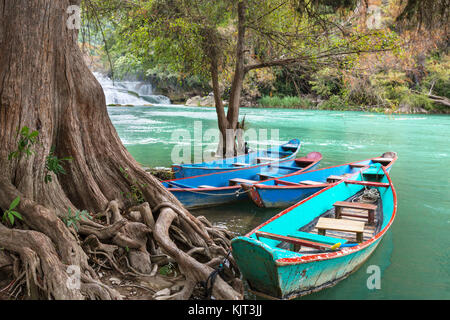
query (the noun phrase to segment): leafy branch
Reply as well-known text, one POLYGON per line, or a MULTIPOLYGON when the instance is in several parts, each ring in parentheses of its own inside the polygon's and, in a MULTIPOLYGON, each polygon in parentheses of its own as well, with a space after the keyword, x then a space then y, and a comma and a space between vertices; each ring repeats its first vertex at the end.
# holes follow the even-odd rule
MULTIPOLYGON (((141 188, 145 188, 148 184, 139 184, 137 180, 136 179, 132 179, 132 181, 129 192, 122 192, 122 195, 126 197, 129 200, 136 204, 140 204, 146 201, 145 200, 141 188)), ((124 177, 124 178, 129 179, 128 168, 125 169, 121 167, 119 169, 124 177)))
POLYGON ((40 132, 36 131, 32 131, 31 133, 29 127, 25 126, 22 129, 18 130, 18 135, 19 133, 20 137, 17 150, 12 152, 8 155, 8 160, 12 160, 14 158, 19 158, 22 154, 26 154, 27 157, 35 153, 31 148, 31 146, 35 144, 37 142, 37 138, 40 132))
POLYGON ((56 175, 62 174, 66 174, 66 172, 62 165, 64 161, 70 161, 73 159, 70 157, 66 157, 59 159, 54 153, 54 147, 52 147, 50 152, 46 159, 45 170, 46 168, 47 172, 44 179, 45 183, 52 182, 52 176, 48 173, 52 172, 56 175))
POLYGON ((81 211, 77 210, 74 212, 72 212, 71 208, 68 208, 68 212, 65 216, 61 218, 64 223, 67 225, 65 226, 69 227, 73 226, 77 232, 78 230, 78 225, 79 223, 82 219, 87 220, 92 220, 92 218, 86 210, 81 211))

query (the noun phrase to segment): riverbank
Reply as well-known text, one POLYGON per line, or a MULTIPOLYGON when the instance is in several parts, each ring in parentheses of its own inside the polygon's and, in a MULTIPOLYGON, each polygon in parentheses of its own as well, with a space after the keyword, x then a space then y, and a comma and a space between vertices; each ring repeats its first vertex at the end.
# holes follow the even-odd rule
MULTIPOLYGON (((307 96, 303 97, 299 96, 286 96, 282 97, 276 96, 272 97, 269 96, 258 99, 253 99, 250 101, 243 101, 241 106, 251 108, 263 108, 292 109, 315 110, 344 111, 355 111, 370 112, 390 114, 394 113, 403 114, 450 114, 450 107, 443 107, 435 106, 432 102, 412 103, 405 102, 398 106, 385 106, 381 105, 369 106, 353 105, 346 102, 341 98, 337 96, 333 96, 332 98, 325 100, 307 96)), ((196 96, 188 99, 183 105, 198 107, 214 107, 214 99, 212 94, 204 97, 196 96)), ((228 103, 224 100, 224 106, 228 103)))

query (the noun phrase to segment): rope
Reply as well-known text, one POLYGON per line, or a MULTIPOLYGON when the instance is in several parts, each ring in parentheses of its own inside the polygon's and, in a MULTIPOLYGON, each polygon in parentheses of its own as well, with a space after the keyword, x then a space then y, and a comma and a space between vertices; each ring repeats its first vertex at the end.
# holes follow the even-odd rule
POLYGON ((243 189, 241 188, 239 189, 234 192, 228 193, 217 193, 213 194, 199 191, 194 191, 188 188, 180 188, 187 192, 191 192, 192 193, 205 195, 210 196, 229 196, 234 194, 237 197, 242 194, 245 194, 251 191, 251 189, 244 191, 240 191, 243 189))
POLYGON ((224 269, 224 265, 228 258, 231 253, 231 250, 229 250, 226 256, 221 264, 214 270, 211 273, 208 277, 206 281, 201 281, 200 284, 204 287, 205 291, 205 295, 204 298, 209 300, 211 297, 213 288, 217 275, 222 273, 224 269))
POLYGON ((368 189, 367 187, 366 187, 362 195, 359 196, 353 199, 352 202, 374 203, 379 199, 380 195, 379 196, 379 191, 375 188, 368 189))

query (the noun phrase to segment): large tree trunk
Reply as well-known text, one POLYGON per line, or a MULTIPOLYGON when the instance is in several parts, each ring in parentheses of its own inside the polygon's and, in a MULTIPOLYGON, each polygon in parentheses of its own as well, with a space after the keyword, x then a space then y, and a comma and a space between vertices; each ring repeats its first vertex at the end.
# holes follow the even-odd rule
MULTIPOLYGON (((104 211, 112 199, 118 199, 118 203, 127 203, 123 196, 133 184, 141 186, 143 196, 152 209, 163 204, 172 213, 197 228, 198 237, 204 239, 203 243, 210 246, 214 244, 202 224, 185 210, 173 195, 168 192, 155 178, 144 171, 123 146, 109 118, 102 88, 85 64, 77 42, 78 32, 67 27, 68 15, 65 10, 71 5, 79 5, 82 0, 36 0, 32 1, 9 0, 0 2, 0 142, 0 207, 4 212, 18 195, 21 199, 17 210, 22 214, 25 227, 42 233, 42 237, 31 234, 27 252, 11 243, 2 243, 2 239, 10 239, 7 228, 0 228, 0 247, 5 247, 26 260, 36 256, 41 262, 41 268, 35 266, 31 273, 40 270, 45 273, 48 259, 60 258, 58 271, 53 274, 41 275, 49 277, 48 283, 53 285, 55 280, 68 277, 62 265, 76 265, 89 274, 89 280, 85 275, 81 295, 75 295, 62 290, 52 290, 51 286, 37 285, 40 289, 46 291, 49 297, 58 298, 118 298, 118 293, 99 284, 76 235, 58 217, 64 216, 69 209, 86 209, 92 212, 104 211), (28 157, 24 155, 9 160, 8 155, 17 149, 19 138, 16 130, 25 126, 39 132, 38 143, 32 146, 34 153, 28 157), (46 159, 52 147, 59 158, 72 156, 72 161, 65 163, 66 175, 53 176, 52 182, 44 183, 46 159), (39 243, 49 245, 48 240, 54 243, 56 251, 47 254, 49 258, 39 251, 39 243), (125 176, 120 168, 128 169, 125 176)), ((221 284, 222 288, 216 288, 216 296, 230 299, 239 298, 241 294, 228 288, 220 295, 226 285, 221 284)), ((133 242, 123 236, 119 237, 118 233, 103 237, 108 239, 114 236, 112 243, 133 248, 133 242)), ((202 274, 210 267, 197 265, 190 272, 202 274)), ((118 226, 117 230, 127 235, 131 234, 131 225, 127 223, 128 229, 118 226)), ((23 233, 17 233, 17 241, 28 236, 23 233)), ((136 244, 136 250, 146 251, 145 247, 136 244)), ((98 223, 91 222, 91 227, 102 227, 98 223)), ((147 232, 143 224, 140 229, 145 236, 147 232)), ((112 210, 119 221, 122 217, 112 210)), ((181 252, 180 259, 186 258, 181 252)))

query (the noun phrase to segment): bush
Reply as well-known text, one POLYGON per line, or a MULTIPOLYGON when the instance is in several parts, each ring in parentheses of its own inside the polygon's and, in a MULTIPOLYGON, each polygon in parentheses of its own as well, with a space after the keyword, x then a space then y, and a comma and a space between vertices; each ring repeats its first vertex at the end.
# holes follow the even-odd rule
POLYGON ((347 104, 340 96, 334 95, 327 99, 329 100, 324 101, 319 105, 319 109, 324 110, 344 110, 348 109, 348 105, 347 104))
POLYGON ((291 108, 309 108, 313 106, 313 103, 309 99, 301 97, 295 96, 290 96, 282 97, 276 96, 272 97, 268 96, 263 96, 258 102, 259 106, 264 107, 268 107, 291 108))
POLYGON ((424 89, 428 92, 432 87, 432 94, 446 97, 450 99, 450 56, 446 55, 442 57, 432 58, 427 61, 427 68, 428 74, 423 80, 423 85, 424 89))
POLYGON ((429 111, 434 109, 432 100, 430 100, 427 96, 419 94, 409 94, 404 97, 400 104, 404 106, 408 106, 409 109, 413 111, 419 109, 424 109, 429 111))
POLYGON ((312 79, 309 83, 312 85, 311 90, 315 93, 321 97, 326 98, 330 98, 331 96, 339 94, 342 89, 343 85, 341 76, 339 76, 337 69, 325 68, 315 73, 312 77, 312 79))

